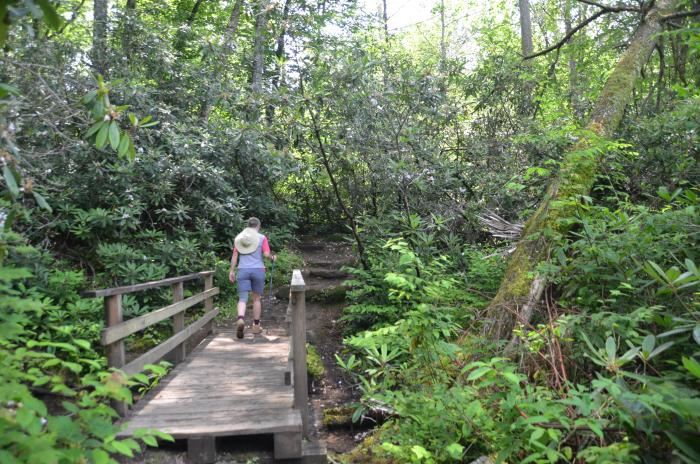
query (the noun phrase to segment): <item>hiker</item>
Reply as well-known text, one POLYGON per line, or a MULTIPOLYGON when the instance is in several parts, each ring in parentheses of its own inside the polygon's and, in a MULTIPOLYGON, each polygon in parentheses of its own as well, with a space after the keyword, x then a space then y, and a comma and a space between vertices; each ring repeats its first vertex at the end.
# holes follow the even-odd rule
POLYGON ((236 330, 238 339, 244 337, 244 319, 249 292, 253 294, 253 319, 252 334, 258 334, 263 331, 260 323, 261 313, 261 296, 264 290, 266 276, 263 256, 272 261, 276 261, 276 256, 271 253, 267 237, 259 232, 261 224, 259 218, 251 217, 247 222, 247 227, 235 238, 230 270, 229 279, 232 283, 238 281, 238 287, 239 299, 237 307, 237 316, 236 330), (238 261, 238 276, 235 270, 238 261))

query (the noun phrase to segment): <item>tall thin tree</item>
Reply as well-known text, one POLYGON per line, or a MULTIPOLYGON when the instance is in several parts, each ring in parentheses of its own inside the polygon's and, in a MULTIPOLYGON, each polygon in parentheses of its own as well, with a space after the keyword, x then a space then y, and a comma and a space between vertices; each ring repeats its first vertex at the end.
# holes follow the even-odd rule
POLYGON ((255 22, 253 52, 251 79, 251 88, 253 96, 253 107, 251 110, 251 117, 254 119, 259 116, 260 99, 262 92, 262 85, 264 66, 264 46, 267 33, 266 29, 267 25, 267 12, 269 5, 269 0, 257 0, 254 7, 255 22))
POLYGON ((107 75, 107 28, 109 0, 93 0, 93 26, 92 31, 93 39, 91 57, 93 67, 96 72, 105 76, 107 75))
MULTIPOLYGON (((221 51, 213 57, 213 66, 214 70, 213 75, 213 79, 219 79, 222 73, 228 65, 231 56, 234 52, 236 48, 236 42, 235 38, 238 30, 241 13, 244 4, 243 0, 236 0, 230 14, 225 31, 221 51)), ((207 122, 215 103, 215 99, 216 90, 218 86, 211 83, 207 86, 207 92, 200 110, 200 117, 203 121, 207 122)))
MULTIPOLYGON (((533 40, 532 25, 529 0, 519 0, 519 12, 520 20, 519 20, 521 36, 521 50, 524 58, 533 53, 533 40)), ((530 112, 532 104, 532 94, 535 87, 534 83, 529 75, 530 73, 530 62, 524 61, 524 68, 526 73, 523 94, 523 100, 520 109, 520 114, 526 115, 530 112)))

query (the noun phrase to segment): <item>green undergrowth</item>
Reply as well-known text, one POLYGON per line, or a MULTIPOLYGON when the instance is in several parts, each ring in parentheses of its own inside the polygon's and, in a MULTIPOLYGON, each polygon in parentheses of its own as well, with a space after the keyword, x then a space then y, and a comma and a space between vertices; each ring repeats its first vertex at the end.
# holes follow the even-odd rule
POLYGON ((657 208, 613 199, 604 204, 582 203, 571 219, 572 231, 553 251, 555 258, 539 270, 550 277, 559 300, 548 299, 529 325, 515 328, 522 343, 508 351, 482 338, 480 314, 500 279, 500 258, 483 258, 488 252, 470 248, 465 254, 471 266, 460 269, 444 252, 417 253, 409 240, 389 239, 375 253, 382 253, 369 271, 354 269, 353 289, 348 293, 356 302, 345 310, 345 353, 336 359, 361 394, 353 420, 381 411, 389 420, 376 431, 373 443, 347 462, 468 462, 486 454, 499 462, 580 462, 653 463, 675 458, 688 463, 700 460, 697 436, 700 426, 700 307, 698 301, 700 278, 698 191, 689 187, 672 192, 660 188, 657 208))
POLYGON ((81 299, 76 290, 86 281, 81 272, 44 269, 43 279, 37 262, 32 270, 14 265, 28 256, 42 256, 41 252, 25 244, 20 236, 5 231, 3 244, 7 253, 0 272, 0 461, 9 464, 23 462, 50 463, 77 462, 116 463, 109 455, 133 456, 144 445, 155 446, 158 440, 173 440, 168 435, 157 431, 140 430, 131 438, 116 438, 121 427, 114 422, 119 416, 109 405, 109 399, 132 403, 132 398, 155 386, 167 371, 165 366, 146 366, 144 372, 128 378, 107 368, 104 356, 98 349, 101 324, 101 308, 90 300, 81 299))

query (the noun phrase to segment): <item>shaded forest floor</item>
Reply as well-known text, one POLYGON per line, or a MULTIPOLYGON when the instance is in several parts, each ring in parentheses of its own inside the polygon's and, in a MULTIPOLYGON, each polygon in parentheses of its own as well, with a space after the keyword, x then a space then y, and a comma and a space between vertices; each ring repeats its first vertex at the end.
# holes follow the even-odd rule
MULTIPOLYGON (((342 348, 342 332, 339 322, 345 303, 343 282, 346 276, 340 269, 345 265, 354 263, 351 248, 345 244, 325 241, 321 238, 306 238, 296 248, 304 259, 303 273, 307 290, 306 296, 307 336, 308 342, 315 347, 326 370, 322 378, 311 382, 309 400, 311 424, 310 438, 325 441, 329 454, 343 454, 351 450, 356 444, 355 434, 359 431, 344 427, 326 427, 323 423, 323 410, 354 402, 353 392, 335 361, 335 356, 342 348)), ((263 464, 274 462, 272 436, 217 437, 217 464, 232 464, 236 463, 263 464)), ((265 334, 276 335, 285 333, 285 318, 288 301, 289 286, 275 281, 273 287, 274 296, 270 298, 267 287, 263 300, 262 324, 265 334)), ((139 456, 125 462, 149 464, 187 463, 187 448, 185 440, 179 440, 175 443, 163 443, 160 448, 146 450, 139 456)), ((231 331, 236 319, 231 315, 217 323, 215 330, 231 331)), ((251 337, 252 310, 249 305, 246 315, 246 337, 251 337)))

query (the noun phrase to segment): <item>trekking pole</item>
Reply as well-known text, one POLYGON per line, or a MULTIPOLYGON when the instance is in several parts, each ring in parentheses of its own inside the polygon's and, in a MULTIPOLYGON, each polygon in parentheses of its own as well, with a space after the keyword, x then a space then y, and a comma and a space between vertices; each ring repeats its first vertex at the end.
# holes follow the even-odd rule
POLYGON ((275 299, 273 295, 273 276, 276 260, 276 259, 272 261, 272 263, 269 281, 269 296, 268 301, 272 301, 275 299))

